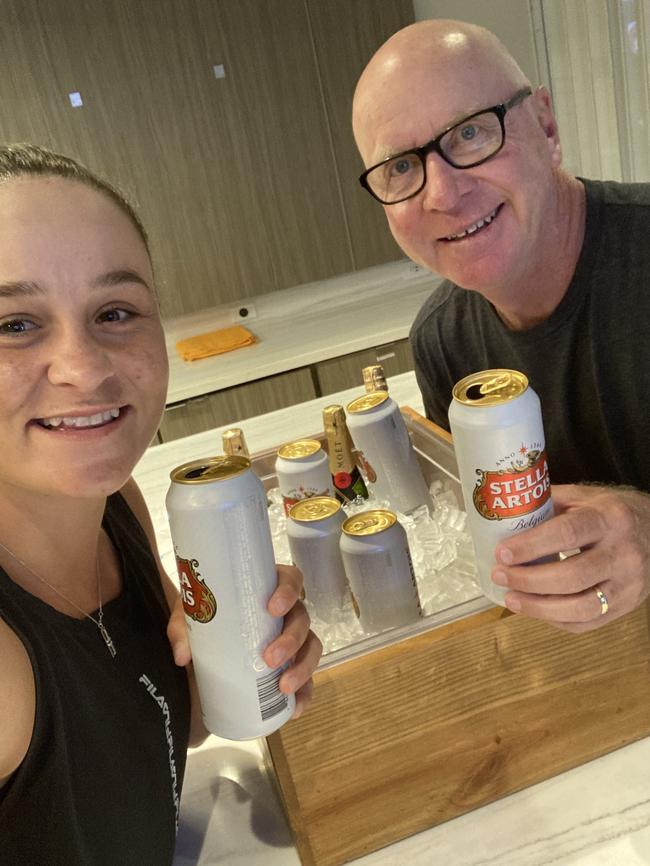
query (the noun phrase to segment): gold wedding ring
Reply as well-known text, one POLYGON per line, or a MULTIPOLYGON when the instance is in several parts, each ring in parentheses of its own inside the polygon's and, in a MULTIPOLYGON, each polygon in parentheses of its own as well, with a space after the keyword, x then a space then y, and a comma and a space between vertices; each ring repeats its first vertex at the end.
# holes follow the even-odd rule
POLYGON ((604 592, 598 587, 593 587, 594 591, 597 596, 601 606, 600 614, 601 616, 605 615, 608 611, 609 607, 608 600, 604 592))

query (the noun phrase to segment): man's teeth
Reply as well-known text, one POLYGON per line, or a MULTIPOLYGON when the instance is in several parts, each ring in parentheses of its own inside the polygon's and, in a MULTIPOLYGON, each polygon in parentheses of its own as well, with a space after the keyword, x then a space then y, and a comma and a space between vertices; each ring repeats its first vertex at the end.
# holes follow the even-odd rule
POLYGON ((454 235, 447 236, 445 240, 456 240, 472 234, 485 225, 489 225, 496 215, 498 209, 495 209, 494 211, 470 226, 464 231, 454 235))
POLYGON ((56 428, 63 427, 81 428, 98 426, 119 417, 120 413, 120 408, 113 408, 104 412, 86 416, 64 417, 66 416, 56 416, 49 418, 44 418, 41 422, 43 426, 56 428))

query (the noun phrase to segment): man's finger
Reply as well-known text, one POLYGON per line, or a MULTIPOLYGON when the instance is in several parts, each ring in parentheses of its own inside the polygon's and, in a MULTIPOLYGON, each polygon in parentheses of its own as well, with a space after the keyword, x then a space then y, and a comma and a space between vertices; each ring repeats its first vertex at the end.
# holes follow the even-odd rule
POLYGON ((496 562, 506 565, 513 565, 527 563, 543 557, 584 547, 593 544, 603 537, 606 531, 605 519, 602 513, 590 507, 586 506, 567 511, 544 522, 535 528, 523 531, 498 544, 495 551, 496 562))
POLYGON ((544 595, 565 595, 579 593, 592 587, 595 583, 615 578, 620 572, 623 565, 620 558, 613 549, 599 545, 561 561, 557 559, 549 563, 505 567, 497 565, 492 572, 492 579, 496 585, 520 592, 544 595))
MULTIPOLYGON (((558 624, 580 624, 595 623, 602 624, 612 617, 611 613, 602 614, 601 602, 593 587, 577 594, 567 595, 534 595, 516 592, 510 592, 506 594, 505 601, 507 607, 514 612, 520 613, 535 619, 541 619, 558 624)), ((610 582, 599 585, 609 601, 615 600, 615 592, 610 582)))

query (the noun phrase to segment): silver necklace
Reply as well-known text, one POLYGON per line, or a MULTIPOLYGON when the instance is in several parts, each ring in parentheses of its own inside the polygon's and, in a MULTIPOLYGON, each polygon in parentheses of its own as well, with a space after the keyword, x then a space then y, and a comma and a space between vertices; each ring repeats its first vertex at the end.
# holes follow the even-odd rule
POLYGON ((112 657, 116 656, 117 650, 111 637, 103 623, 103 609, 101 597, 101 580, 99 562, 99 550, 96 561, 96 567, 98 598, 98 619, 92 616, 81 608, 42 576, 38 574, 26 563, 0 541, 0 547, 7 553, 18 563, 37 579, 47 586, 61 598, 91 621, 96 625, 112 657))

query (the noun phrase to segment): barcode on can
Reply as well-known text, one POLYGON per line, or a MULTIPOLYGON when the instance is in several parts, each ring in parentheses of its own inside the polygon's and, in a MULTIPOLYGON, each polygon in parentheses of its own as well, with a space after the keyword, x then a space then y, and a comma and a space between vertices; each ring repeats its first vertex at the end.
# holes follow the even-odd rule
POLYGON ((283 670, 282 668, 257 679, 257 686, 259 703, 262 720, 264 721, 271 718, 284 710, 288 704, 288 697, 279 691, 278 683, 283 670))

